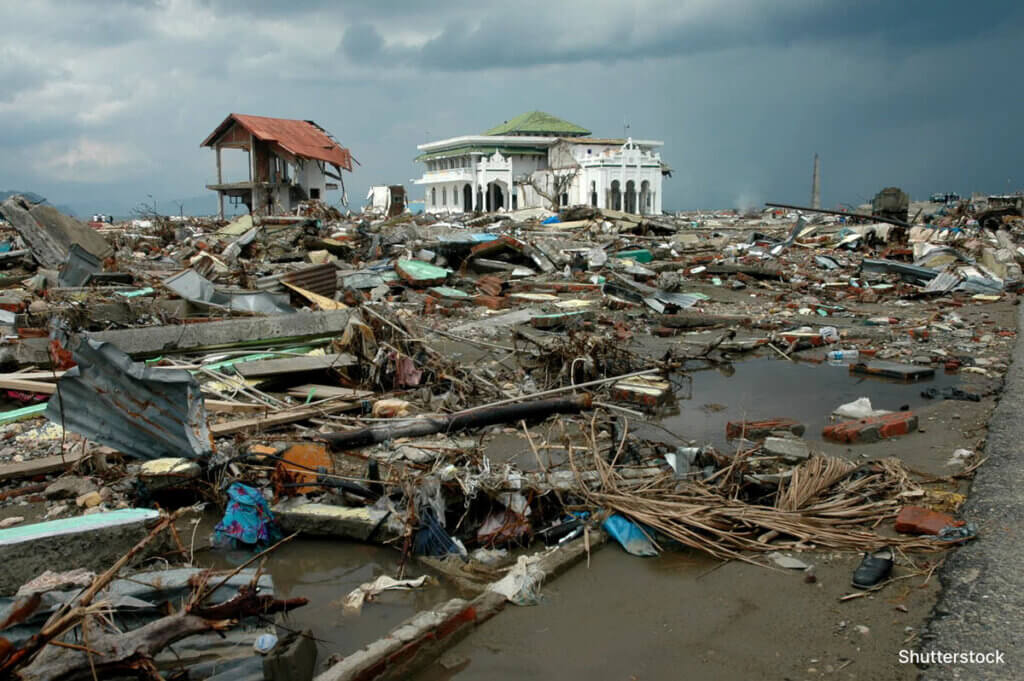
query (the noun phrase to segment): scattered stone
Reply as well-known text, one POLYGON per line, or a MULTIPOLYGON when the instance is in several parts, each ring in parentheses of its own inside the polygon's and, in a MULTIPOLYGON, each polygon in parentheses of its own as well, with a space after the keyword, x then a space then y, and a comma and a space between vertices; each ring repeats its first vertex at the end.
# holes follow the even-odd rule
POLYGON ((81 508, 92 508, 99 505, 103 502, 103 498, 98 491, 91 491, 76 498, 76 505, 81 508))
POLYGON ((77 498, 96 490, 97 486, 89 479, 84 477, 63 477, 55 481, 46 488, 43 493, 46 498, 55 500, 77 498))

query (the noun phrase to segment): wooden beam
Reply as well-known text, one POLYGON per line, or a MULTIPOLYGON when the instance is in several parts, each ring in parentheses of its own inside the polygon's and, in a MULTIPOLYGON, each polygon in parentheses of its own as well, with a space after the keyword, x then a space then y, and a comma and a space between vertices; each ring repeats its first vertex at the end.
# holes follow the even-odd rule
POLYGON ((210 432, 215 438, 240 433, 257 432, 323 415, 359 408, 359 402, 337 402, 335 403, 284 410, 264 416, 230 421, 225 423, 210 425, 210 432))
POLYGON ((22 462, 0 464, 0 481, 17 478, 32 477, 62 470, 91 454, 84 455, 79 451, 72 453, 68 453, 63 456, 57 455, 44 457, 22 462))

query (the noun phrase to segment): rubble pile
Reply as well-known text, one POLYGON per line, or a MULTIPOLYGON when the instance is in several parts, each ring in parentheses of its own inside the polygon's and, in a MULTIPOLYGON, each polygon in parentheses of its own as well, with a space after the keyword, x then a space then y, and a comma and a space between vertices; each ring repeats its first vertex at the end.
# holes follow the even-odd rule
MULTIPOLYGON (((0 618, 0 669, 34 679, 59 667, 67 677, 89 668, 92 649, 111 673, 188 667, 150 652, 122 660, 123 636, 172 641, 300 605, 256 593, 260 569, 237 573, 235 596, 211 605, 213 574, 196 568, 195 540, 178 536, 170 515, 144 515, 205 502, 218 521, 207 551, 258 550, 296 532, 388 544, 401 555, 400 573, 364 584, 348 597, 356 614, 384 589, 428 589, 431 579, 406 579, 407 559, 415 558, 471 592, 521 604, 535 602, 552 556, 581 555, 609 535, 635 556, 688 546, 721 558, 771 565, 778 550, 899 551, 926 556, 976 536, 942 493, 982 464, 971 450, 957 450, 948 476, 926 476, 872 443, 917 435, 926 423, 913 409, 875 410, 867 398, 820 407, 833 421, 817 434, 788 416, 785 399, 726 426, 727 448, 664 427, 699 370, 737 371, 751 357, 847 366, 852 377, 912 384, 941 375, 960 379, 954 387, 911 389, 926 401, 980 402, 998 394, 1016 332, 993 311, 1016 303, 1022 280, 1024 220, 1010 202, 961 202, 898 218, 774 208, 752 213, 637 215, 588 207, 451 215, 343 213, 318 201, 303 201, 293 215, 232 220, 150 218, 94 228, 17 196, 0 204, 0 324, 4 327, 0 384, 9 409, 0 414, 0 548, 23 553, 60 537, 105 532, 130 543, 72 592, 63 577, 44 590, 22 591, 0 618), (155 595, 132 595, 154 607, 153 617, 123 621, 118 636, 99 623, 92 601, 125 569, 137 569, 154 522, 174 536, 158 552, 191 570, 189 597, 157 618, 155 595), (825 443, 866 447, 847 457, 825 443)), ((83 565, 56 552, 46 568, 65 572, 83 565)), ((36 579, 38 564, 26 564, 9 590, 36 579)), ((279 631, 278 652, 294 642, 279 631)))

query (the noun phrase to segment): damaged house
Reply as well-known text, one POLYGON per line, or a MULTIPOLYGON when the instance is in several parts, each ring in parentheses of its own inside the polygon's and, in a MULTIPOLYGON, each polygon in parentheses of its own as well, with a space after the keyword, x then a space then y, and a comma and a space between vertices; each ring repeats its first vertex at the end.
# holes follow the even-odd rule
POLYGON ((234 204, 244 204, 252 215, 277 215, 291 213, 301 200, 326 200, 326 191, 340 189, 344 200, 344 183, 341 170, 352 171, 353 158, 350 151, 341 145, 326 131, 313 121, 274 118, 231 113, 200 145, 213 148, 216 156, 217 182, 206 187, 218 193, 218 215, 223 219, 225 196, 234 204), (224 182, 221 153, 223 149, 241 149, 249 153, 248 180, 224 182))
POLYGON ((420 145, 417 160, 425 165, 424 174, 414 182, 425 187, 425 212, 459 212, 506 210, 539 207, 554 209, 570 205, 587 205, 645 215, 662 213, 662 177, 671 173, 657 150, 664 142, 626 138, 594 138, 587 129, 543 112, 533 111, 514 118, 480 135, 461 136, 420 145))

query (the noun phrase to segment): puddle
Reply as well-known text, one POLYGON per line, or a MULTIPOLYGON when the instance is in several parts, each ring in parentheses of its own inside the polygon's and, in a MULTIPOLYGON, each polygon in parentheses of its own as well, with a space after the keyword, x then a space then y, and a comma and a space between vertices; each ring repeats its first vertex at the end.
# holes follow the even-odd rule
MULTIPOLYGON (((817 364, 762 358, 734 364, 727 368, 692 371, 692 390, 688 379, 677 393, 679 413, 665 416, 659 422, 673 433, 686 440, 695 440, 700 444, 710 443, 717 448, 727 447, 725 424, 731 420, 756 420, 780 417, 797 420, 807 427, 803 438, 820 442, 822 430, 828 423, 831 411, 839 406, 864 396, 869 397, 874 408, 896 411, 906 404, 912 410, 936 402, 920 396, 925 388, 942 388, 959 385, 960 375, 946 373, 939 368, 932 378, 912 382, 850 374, 847 365, 817 364)), ((657 429, 646 429, 644 434, 657 439, 657 429)))
MULTIPOLYGON (((565 680, 651 678, 687 678, 668 674, 684 659, 693 659, 695 645, 689 638, 703 638, 698 632, 710 623, 696 624, 696 607, 706 621, 708 611, 722 608, 721 603, 709 608, 705 584, 698 578, 719 566, 718 560, 690 551, 668 552, 656 558, 642 559, 627 555, 616 546, 608 546, 595 554, 589 568, 583 562, 544 586, 542 603, 531 607, 507 606, 500 615, 485 624, 441 658, 445 664, 432 664, 413 677, 417 681, 461 681, 559 678, 565 680)), ((738 613, 721 611, 714 619, 726 619, 738 613)), ((743 607, 735 603, 728 608, 743 607)))
MULTIPOLYGON (((289 614, 282 624, 298 630, 311 629, 318 640, 318 658, 320 663, 332 654, 348 655, 387 633, 401 622, 414 614, 458 595, 455 589, 439 577, 439 585, 408 591, 387 591, 365 604, 358 615, 344 615, 340 602, 351 590, 384 574, 396 576, 400 554, 394 549, 340 540, 297 538, 275 550, 268 558, 266 569, 272 575, 277 596, 281 598, 306 597, 311 602, 289 614)), ((207 551, 198 558, 203 567, 231 568, 253 555, 245 551, 227 552, 207 551)), ((416 577, 424 573, 437 575, 417 562, 407 563, 406 577, 416 577)))

